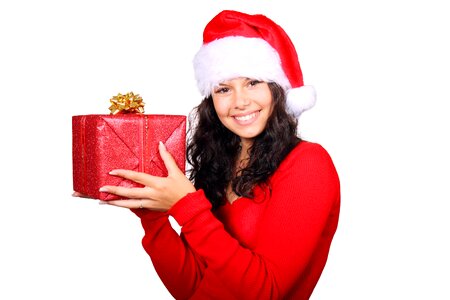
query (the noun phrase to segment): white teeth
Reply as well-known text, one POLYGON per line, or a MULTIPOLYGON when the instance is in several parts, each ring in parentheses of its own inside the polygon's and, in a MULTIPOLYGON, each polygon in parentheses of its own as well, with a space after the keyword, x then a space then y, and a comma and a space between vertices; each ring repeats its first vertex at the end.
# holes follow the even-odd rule
POLYGON ((236 119, 239 121, 246 121, 251 119, 255 117, 256 115, 256 113, 253 113, 248 115, 242 116, 235 116, 235 120, 236 119))

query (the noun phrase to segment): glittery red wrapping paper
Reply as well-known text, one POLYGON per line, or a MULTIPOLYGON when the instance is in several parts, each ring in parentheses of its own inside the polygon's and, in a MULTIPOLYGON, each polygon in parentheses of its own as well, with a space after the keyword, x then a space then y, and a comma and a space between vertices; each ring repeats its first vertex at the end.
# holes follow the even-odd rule
POLYGON ((167 171, 159 154, 158 147, 159 141, 163 142, 176 161, 180 169, 185 173, 186 127, 186 116, 177 115, 118 114, 120 115, 81 115, 72 117, 72 137, 73 175, 73 187, 75 191, 96 199, 105 200, 121 199, 117 195, 99 192, 100 187, 106 185, 117 185, 127 187, 137 187, 141 185, 125 179, 107 174, 114 169, 127 169, 146 173, 158 176, 167 176, 167 171))

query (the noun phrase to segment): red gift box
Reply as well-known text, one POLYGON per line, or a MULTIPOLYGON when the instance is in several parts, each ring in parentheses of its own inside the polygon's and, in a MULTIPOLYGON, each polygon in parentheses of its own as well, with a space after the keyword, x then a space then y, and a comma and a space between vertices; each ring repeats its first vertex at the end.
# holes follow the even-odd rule
POLYGON ((143 185, 115 176, 107 174, 114 169, 125 169, 148 173, 157 176, 167 176, 167 171, 158 151, 158 143, 162 141, 175 160, 180 169, 185 173, 186 149, 186 116, 176 115, 121 114, 113 115, 104 115, 94 114, 92 115, 81 115, 72 117, 73 161, 73 187, 74 191, 96 199, 105 200, 112 200, 122 198, 109 193, 99 192, 99 188, 105 185, 115 185, 127 187, 138 187, 143 185))

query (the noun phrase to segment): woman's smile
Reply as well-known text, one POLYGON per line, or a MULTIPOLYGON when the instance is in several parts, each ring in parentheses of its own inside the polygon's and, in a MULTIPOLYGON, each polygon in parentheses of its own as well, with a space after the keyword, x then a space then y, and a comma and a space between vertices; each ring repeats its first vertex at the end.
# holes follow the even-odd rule
POLYGON ((258 110, 259 111, 255 111, 248 113, 243 113, 236 115, 232 116, 236 121, 239 125, 248 125, 252 123, 258 118, 260 111, 258 110))
POLYGON ((272 111, 272 95, 267 83, 253 79, 241 77, 222 82, 213 92, 212 96, 215 110, 222 124, 232 132, 239 136, 242 140, 246 140, 250 141, 260 134, 265 128, 268 120, 272 111))

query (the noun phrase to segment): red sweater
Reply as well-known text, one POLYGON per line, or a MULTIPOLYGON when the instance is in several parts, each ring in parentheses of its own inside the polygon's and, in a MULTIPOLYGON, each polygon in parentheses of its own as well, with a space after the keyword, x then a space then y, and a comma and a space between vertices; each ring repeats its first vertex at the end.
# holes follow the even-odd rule
POLYGON ((202 190, 189 194, 176 203, 167 213, 154 212, 147 210, 132 210, 140 217, 145 233, 142 243, 163 283, 176 299, 259 299, 291 299, 300 300, 309 298, 321 274, 326 262, 331 242, 337 227, 340 207, 340 188, 339 179, 333 163, 326 150, 318 144, 303 141, 286 157, 269 181, 270 189, 254 188, 255 199, 239 198, 231 204, 227 204, 212 212, 210 203, 202 190), (168 219, 169 214, 182 226, 180 236, 172 227, 168 219))

